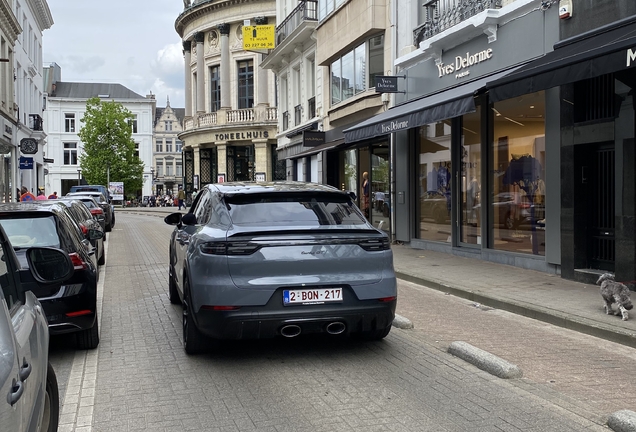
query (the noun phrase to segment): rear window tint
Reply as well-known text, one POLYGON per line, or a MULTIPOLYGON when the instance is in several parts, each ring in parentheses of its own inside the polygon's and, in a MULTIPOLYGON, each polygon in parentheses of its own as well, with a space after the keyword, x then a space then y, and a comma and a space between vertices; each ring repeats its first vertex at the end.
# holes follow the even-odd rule
POLYGON ((10 219, 0 219, 0 224, 5 231, 13 247, 22 247, 45 246, 59 247, 59 240, 55 221, 53 216, 47 216, 45 217, 29 217, 10 219))
POLYGON ((337 225, 362 225, 367 223, 360 213, 356 210, 355 205, 348 196, 337 194, 248 194, 225 198, 232 222, 238 225, 280 226, 314 226, 337 225))

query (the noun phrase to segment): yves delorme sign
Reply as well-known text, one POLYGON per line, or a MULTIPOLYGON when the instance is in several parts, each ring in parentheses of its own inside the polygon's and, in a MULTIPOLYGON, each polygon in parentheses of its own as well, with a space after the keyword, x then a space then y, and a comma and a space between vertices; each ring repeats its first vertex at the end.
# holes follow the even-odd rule
POLYGON ((326 143, 325 142, 325 132, 318 131, 314 131, 304 130, 303 133, 303 145, 306 147, 312 147, 326 143))
POLYGON ((377 93, 394 93, 398 92, 398 83, 397 85, 398 77, 396 76, 375 76, 376 84, 375 89, 377 93))

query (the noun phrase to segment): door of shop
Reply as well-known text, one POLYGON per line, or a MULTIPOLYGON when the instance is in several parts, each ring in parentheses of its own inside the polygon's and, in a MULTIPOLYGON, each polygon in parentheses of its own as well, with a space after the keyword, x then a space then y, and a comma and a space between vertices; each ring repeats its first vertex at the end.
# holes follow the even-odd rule
POLYGON ((614 271, 615 252, 615 152, 614 143, 592 144, 587 151, 588 161, 581 168, 581 180, 583 188, 588 190, 582 195, 586 197, 580 212, 584 217, 587 228, 585 232, 586 239, 587 268, 614 271))
POLYGON ((254 145, 247 145, 245 146, 227 146, 227 166, 228 176, 227 181, 255 181, 254 160, 254 145))

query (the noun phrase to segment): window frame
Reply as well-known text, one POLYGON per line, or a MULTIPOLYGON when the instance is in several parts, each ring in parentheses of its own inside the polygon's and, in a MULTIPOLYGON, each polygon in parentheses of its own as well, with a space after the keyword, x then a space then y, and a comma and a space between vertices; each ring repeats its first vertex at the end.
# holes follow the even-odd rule
POLYGON ((238 109, 250 109, 254 107, 254 60, 251 58, 237 61, 237 105, 238 109))
POLYGON ((78 142, 63 142, 63 165, 68 166, 78 166, 78 142), (71 144, 74 147, 70 147, 71 144), (74 163, 72 162, 74 158, 74 163))
POLYGON ((215 112, 220 109, 221 101, 221 90, 220 65, 214 65, 209 67, 210 91, 210 112, 215 112))
POLYGON ((65 132, 70 133, 75 133, 76 129, 76 125, 75 123, 76 119, 75 117, 75 113, 64 113, 65 117, 65 132))

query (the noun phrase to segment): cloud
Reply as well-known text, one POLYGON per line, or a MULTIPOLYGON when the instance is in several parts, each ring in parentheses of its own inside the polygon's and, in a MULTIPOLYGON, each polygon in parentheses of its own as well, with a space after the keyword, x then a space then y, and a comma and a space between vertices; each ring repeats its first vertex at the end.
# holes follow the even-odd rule
POLYGON ((78 73, 87 73, 92 72, 97 70, 106 64, 106 60, 104 58, 97 56, 93 56, 89 57, 72 55, 68 56, 62 58, 62 63, 71 70, 78 73))
POLYGON ((155 59, 152 63, 153 69, 158 69, 166 74, 183 74, 184 68, 184 61, 182 51, 182 45, 179 43, 175 43, 167 45, 158 51, 155 59))

